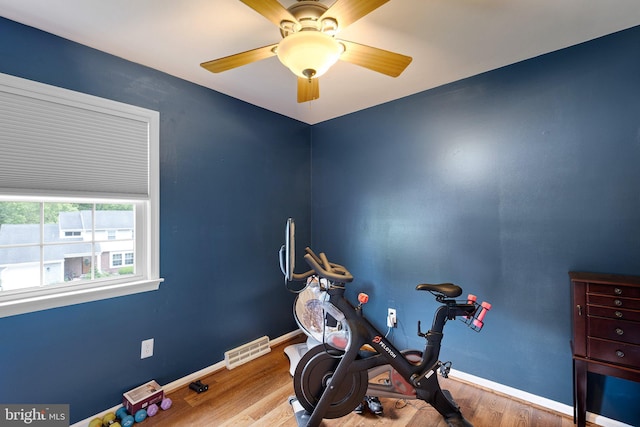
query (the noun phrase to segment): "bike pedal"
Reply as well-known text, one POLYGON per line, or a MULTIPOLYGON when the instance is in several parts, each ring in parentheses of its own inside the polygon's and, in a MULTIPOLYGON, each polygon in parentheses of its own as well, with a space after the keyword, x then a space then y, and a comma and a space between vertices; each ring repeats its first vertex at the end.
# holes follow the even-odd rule
POLYGON ((378 415, 382 415, 383 413, 383 407, 380 401, 377 397, 373 397, 367 396, 365 398, 368 408, 373 414, 378 415))
POLYGON ((442 363, 439 369, 439 371, 442 377, 447 379, 451 368, 452 362, 448 361, 449 362, 442 363))

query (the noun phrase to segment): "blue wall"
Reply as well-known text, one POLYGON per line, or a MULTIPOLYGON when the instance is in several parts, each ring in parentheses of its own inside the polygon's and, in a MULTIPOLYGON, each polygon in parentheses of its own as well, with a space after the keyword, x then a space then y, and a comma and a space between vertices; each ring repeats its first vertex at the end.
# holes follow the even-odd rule
POLYGON ((310 241, 310 167, 309 126, 162 73, 0 18, 0 72, 160 111, 160 171, 161 203, 160 210, 161 276, 166 279, 158 291, 0 319, 0 403, 70 403, 73 423, 121 402, 122 393, 153 378, 162 385, 223 360, 224 351, 264 335, 275 338, 296 329, 291 314, 293 295, 285 290, 277 262, 277 252, 284 239, 284 224, 287 216, 296 216, 301 240, 310 241), (140 360, 140 341, 155 337, 154 357, 140 360))
MULTIPOLYGON (((350 269, 356 279, 349 292, 367 291, 371 298, 365 312, 385 331, 386 307, 397 307, 400 325, 392 337, 402 346, 420 348, 423 341, 415 335, 418 319, 429 325, 435 303, 427 293, 418 295, 414 289, 419 282, 452 282, 494 304, 479 335, 457 322, 447 327, 442 359, 454 361, 453 368, 571 405, 572 380, 569 270, 640 274, 640 27, 629 30, 313 126, 312 138, 313 245, 350 269)), ((635 425, 640 425, 640 384, 609 378, 593 378, 589 410, 635 425)))

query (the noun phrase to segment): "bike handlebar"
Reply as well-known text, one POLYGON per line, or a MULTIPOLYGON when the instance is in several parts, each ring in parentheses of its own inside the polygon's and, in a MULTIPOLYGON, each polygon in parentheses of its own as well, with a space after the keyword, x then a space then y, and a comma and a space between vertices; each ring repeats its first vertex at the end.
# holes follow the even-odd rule
POLYGON ((322 264, 322 261, 315 253, 310 247, 306 247, 305 250, 306 253, 310 255, 315 259, 318 264, 322 264))
POLYGON ((320 253, 319 257, 309 247, 305 248, 306 254, 304 258, 307 263, 318 276, 334 281, 342 283, 345 283, 353 281, 353 277, 349 271, 344 266, 329 262, 329 261, 324 253, 320 253))

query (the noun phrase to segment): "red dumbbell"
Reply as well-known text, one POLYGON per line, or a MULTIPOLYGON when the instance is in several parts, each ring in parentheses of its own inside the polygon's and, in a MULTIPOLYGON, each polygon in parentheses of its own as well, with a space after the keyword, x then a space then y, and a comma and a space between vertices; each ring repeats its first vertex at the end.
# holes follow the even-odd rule
POLYGON ((360 303, 361 304, 365 304, 368 302, 369 298, 369 296, 365 293, 360 293, 358 296, 358 300, 360 303))

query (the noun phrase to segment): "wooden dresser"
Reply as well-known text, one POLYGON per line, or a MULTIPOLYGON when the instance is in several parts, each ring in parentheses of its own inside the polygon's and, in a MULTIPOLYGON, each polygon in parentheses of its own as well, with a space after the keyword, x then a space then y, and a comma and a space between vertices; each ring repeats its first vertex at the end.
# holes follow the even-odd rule
POLYGON ((591 372, 640 382, 640 277, 579 272, 570 272, 572 299, 573 334, 572 339, 574 385, 574 422, 580 427, 585 426, 586 416, 587 372, 591 372))

